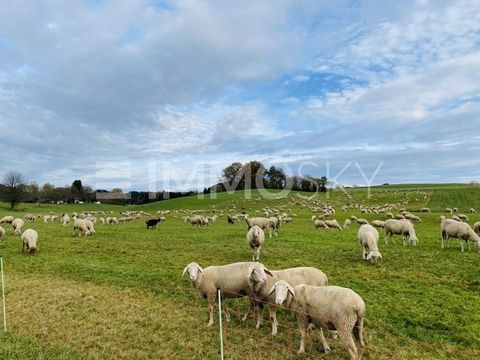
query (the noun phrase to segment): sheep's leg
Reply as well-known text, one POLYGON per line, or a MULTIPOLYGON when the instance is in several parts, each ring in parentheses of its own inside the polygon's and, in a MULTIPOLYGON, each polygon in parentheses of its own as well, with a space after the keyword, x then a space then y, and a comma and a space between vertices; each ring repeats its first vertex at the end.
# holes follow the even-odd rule
MULTIPOLYGON (((350 330, 347 328, 343 327, 339 329, 339 335, 340 339, 345 346, 346 346, 348 351, 350 355, 350 359, 352 360, 356 360, 358 352, 350 330)), ((345 324, 341 325, 345 327, 345 324)))
POLYGON ((298 315, 297 313, 297 318, 299 330, 301 335, 300 348, 299 346, 298 354, 306 353, 305 352, 305 340, 306 332, 308 327, 308 323, 306 319, 303 315, 298 315))
POLYGON ((363 320, 364 322, 363 316, 362 318, 358 318, 353 330, 353 333, 361 348, 365 347, 365 345, 363 337, 363 320))
POLYGON ((231 318, 230 314, 228 310, 228 308, 225 302, 226 301, 222 301, 223 305, 223 311, 225 316, 226 322, 230 322, 231 318))
POLYGON ((270 240, 272 237, 272 230, 273 229, 269 228, 269 236, 270 240))
POLYGON ((462 240, 460 240, 461 250, 461 252, 464 252, 464 245, 462 240))
POLYGON ((259 304, 257 311, 257 318, 256 329, 259 329, 261 326, 263 322, 263 304, 259 304))
POLYGON ((323 327, 319 327, 320 340, 321 340, 323 348, 324 348, 325 353, 329 353, 331 350, 324 336, 323 329, 323 327))
POLYGON ((215 298, 215 294, 211 295, 210 293, 207 298, 208 302, 209 317, 209 321, 207 325, 208 326, 209 326, 213 325, 214 321, 214 312, 215 298))
POLYGON ((250 311, 254 310, 256 306, 253 300, 251 298, 250 301, 250 306, 246 313, 245 314, 242 319, 242 321, 246 321, 246 319, 247 319, 250 312, 250 311))
POLYGON ((367 257, 367 251, 365 247, 363 245, 362 249, 362 253, 364 261, 367 257))
POLYGON ((277 334, 277 330, 278 324, 276 314, 276 308, 273 306, 269 306, 270 318, 270 319, 272 323, 272 336, 274 336, 277 334))

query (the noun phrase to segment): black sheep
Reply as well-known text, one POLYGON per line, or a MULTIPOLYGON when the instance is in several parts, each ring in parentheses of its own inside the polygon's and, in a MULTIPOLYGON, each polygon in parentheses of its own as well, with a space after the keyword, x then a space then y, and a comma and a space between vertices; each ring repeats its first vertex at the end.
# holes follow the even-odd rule
POLYGON ((147 229, 155 229, 157 224, 157 223, 161 222, 161 219, 151 219, 147 221, 146 220, 147 229))

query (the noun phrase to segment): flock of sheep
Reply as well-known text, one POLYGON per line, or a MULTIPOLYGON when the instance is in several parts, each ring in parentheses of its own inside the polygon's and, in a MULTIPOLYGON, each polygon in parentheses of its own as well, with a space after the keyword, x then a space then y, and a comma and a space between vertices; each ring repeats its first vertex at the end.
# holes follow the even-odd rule
MULTIPOLYGON (((366 307, 362 298, 352 289, 330 285, 327 276, 321 270, 311 267, 304 267, 270 270, 260 262, 260 252, 266 241, 265 232, 279 237, 281 224, 290 224, 297 217, 287 205, 274 206, 256 210, 256 215, 252 217, 243 211, 238 213, 236 203, 232 201, 228 210, 214 210, 212 215, 206 215, 202 210, 174 210, 172 216, 177 219, 181 216, 184 222, 193 226, 206 227, 225 217, 229 225, 244 221, 247 227, 246 242, 252 253, 252 261, 240 262, 203 268, 196 262, 189 263, 183 270, 183 275, 188 275, 193 286, 208 302, 209 327, 214 321, 214 308, 218 289, 227 298, 248 297, 251 307, 242 319, 247 320, 250 311, 257 311, 256 328, 261 327, 263 320, 263 309, 266 305, 269 310, 273 336, 278 333, 278 322, 276 312, 279 307, 290 309, 296 318, 301 337, 298 353, 305 352, 305 339, 308 328, 317 328, 325 352, 329 352, 330 348, 323 333, 324 329, 330 330, 332 336, 338 336, 348 351, 351 359, 357 359, 361 356, 357 347, 365 347, 362 333, 366 307)), ((310 201, 291 199, 289 205, 310 210, 313 227, 317 229, 342 231, 355 224, 359 225, 357 236, 364 260, 374 263, 383 258, 379 248, 380 235, 378 229, 382 229, 385 244, 392 240, 395 245, 394 235, 401 236, 404 246, 411 244, 416 247, 419 242, 415 230, 415 225, 423 220, 406 210, 407 201, 403 199, 394 204, 366 206, 350 202, 340 207, 344 212, 355 210, 367 214, 375 214, 384 218, 371 221, 353 215, 341 225, 334 217, 341 203, 326 204, 318 200, 310 201)), ((152 218, 152 214, 141 211, 121 212, 119 219, 111 213, 99 211, 56 215, 52 213, 42 216, 28 214, 23 219, 7 216, 0 219, 0 241, 5 237, 6 232, 2 224, 11 225, 14 235, 21 236, 22 250, 34 254, 38 249, 38 233, 32 229, 22 230, 26 220, 34 222, 42 217, 45 223, 58 221, 65 227, 72 223, 74 235, 87 236, 95 234, 95 223, 110 225, 124 223, 144 218, 150 218, 146 222, 147 228, 155 228, 157 224, 165 221, 171 211, 157 211, 158 218, 152 218)), ((475 223, 472 228, 468 223, 469 218, 455 209, 446 208, 446 213, 452 217, 440 216, 440 228, 442 248, 453 238, 459 239, 463 252, 465 242, 469 247, 472 241, 480 252, 480 222, 475 223)), ((420 213, 431 213, 429 208, 421 208, 420 213)), ((224 308, 227 320, 231 317, 224 308)), ((476 213, 475 209, 470 209, 471 213, 476 213)))

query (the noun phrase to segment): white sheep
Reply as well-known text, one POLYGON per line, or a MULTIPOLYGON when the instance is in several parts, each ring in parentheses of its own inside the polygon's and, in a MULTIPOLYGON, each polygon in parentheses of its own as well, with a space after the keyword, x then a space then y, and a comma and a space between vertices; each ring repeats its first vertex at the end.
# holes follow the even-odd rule
POLYGON ((13 216, 5 216, 0 219, 0 224, 4 223, 9 224, 11 224, 13 222, 14 218, 13 216))
POLYGON ((373 226, 366 224, 368 225, 361 225, 358 232, 358 239, 362 248, 362 253, 363 259, 374 263, 383 257, 379 251, 378 246, 379 233, 373 226))
POLYGON ((251 218, 247 216, 245 219, 248 229, 256 225, 260 227, 263 230, 268 230, 269 232, 269 238, 273 237, 272 236, 272 223, 270 219, 271 218, 267 218, 257 217, 251 218))
POLYGON ((469 220, 468 216, 464 214, 459 214, 461 213, 457 214, 458 218, 462 219, 461 220, 461 221, 466 222, 470 221, 469 220))
POLYGON ((90 233, 89 229, 88 229, 87 225, 83 219, 76 218, 74 221, 73 230, 73 235, 76 235, 77 230, 78 232, 78 236, 81 236, 82 234, 85 236, 89 235, 90 233))
POLYGON ((299 354, 305 352, 305 337, 307 329, 313 324, 319 331, 322 344, 326 353, 330 352, 330 348, 323 334, 323 328, 330 329, 337 329, 340 340, 347 348, 351 360, 360 359, 355 342, 355 339, 361 348, 365 346, 363 338, 363 325, 366 309, 364 301, 357 293, 350 289, 336 286, 314 286, 302 284, 298 285, 293 288, 288 282, 281 280, 276 282, 270 291, 271 294, 275 293, 275 303, 278 305, 284 305, 290 309, 296 317, 301 336, 300 347, 298 351, 299 354))
MULTIPOLYGON (((247 275, 249 267, 255 262, 241 262, 220 266, 210 266, 203 269, 198 263, 192 262, 185 267, 182 276, 187 273, 191 281, 194 288, 202 295, 207 298, 209 315, 209 321, 207 326, 211 326, 214 321, 214 306, 217 296, 217 290, 221 290, 223 297, 230 298, 242 297, 251 294, 247 275)), ((251 300, 251 306, 249 311, 255 306, 251 300)), ((247 312, 243 319, 247 318, 249 312, 247 312)))
MULTIPOLYGON (((277 217, 271 217, 269 218, 270 224, 270 229, 273 230, 274 235, 277 236, 278 236, 278 232, 280 227, 281 222, 279 218, 277 217)), ((285 222, 286 223, 291 223, 292 221, 292 219, 288 217, 284 217, 283 219, 285 222)))
POLYGON ((338 220, 333 219, 331 220, 325 220, 325 224, 329 227, 327 228, 332 228, 336 229, 340 231, 342 231, 342 229, 340 225, 337 221, 338 220))
POLYGON ((469 250, 470 248, 469 240, 475 242, 478 250, 480 253, 480 238, 470 226, 469 224, 461 222, 451 219, 446 219, 441 222, 441 228, 442 248, 444 248, 444 242, 448 241, 451 238, 456 238, 460 240, 461 247, 461 251, 464 252, 464 245, 462 241, 468 244, 469 250))
POLYGON ((83 220, 89 232, 89 235, 91 235, 97 232, 95 230, 94 228, 94 224, 91 220, 85 219, 83 220))
POLYGON ((480 221, 478 222, 476 222, 473 227, 473 229, 475 232, 476 233, 479 235, 480 235, 480 221))
POLYGON ((476 214, 477 212, 475 208, 470 208, 470 213, 472 213, 476 214))
POLYGON ((254 296, 255 301, 259 306, 259 310, 257 316, 257 322, 256 326, 257 330, 261 326, 263 319, 262 309, 264 304, 268 304, 270 315, 272 322, 272 335, 276 335, 278 326, 276 315, 276 310, 275 299, 269 292, 272 287, 277 281, 282 280, 286 281, 293 285, 306 284, 318 286, 324 286, 328 285, 328 278, 321 270, 311 267, 299 267, 270 271, 262 263, 256 263, 248 268, 248 278, 250 289, 254 296))
POLYGON ((344 223, 343 228, 346 229, 351 226, 351 221, 350 219, 346 219, 344 223))
POLYGON ((67 226, 70 221, 70 219, 69 215, 65 213, 65 215, 64 213, 61 219, 62 223, 62 224, 65 228, 67 226))
POLYGON ((24 222, 23 219, 17 218, 13 220, 11 224, 14 230, 14 234, 16 235, 20 235, 22 232, 22 227, 24 226, 24 222))
POLYGON ((425 208, 421 208, 420 211, 420 212, 427 213, 431 213, 431 210, 427 207, 423 207, 425 208))
POLYGON ((253 252, 253 256, 252 260, 255 261, 259 261, 260 253, 261 248, 265 241, 265 235, 263 231, 260 227, 255 225, 248 231, 246 238, 249 245, 252 248, 253 252))
POLYGON ((357 218, 356 220, 357 224, 361 225, 365 225, 370 223, 365 219, 361 218, 357 218))
POLYGON ((322 220, 315 220, 314 223, 314 225, 316 229, 323 228, 328 229, 328 227, 324 221, 322 220))
POLYGON ((385 224, 385 222, 380 220, 373 220, 372 223, 373 226, 379 228, 384 228, 385 224))
POLYGON ((4 237, 6 232, 4 228, 0 226, 0 239, 1 241, 4 237))
POLYGON ((43 218, 44 223, 48 223, 51 219, 51 215, 44 215, 43 218))
POLYGON ((385 221, 384 232, 384 236, 385 244, 388 244, 388 239, 392 238, 394 243, 393 235, 401 235, 403 240, 404 247, 407 243, 413 242, 413 245, 416 246, 418 239, 415 232, 413 225, 409 220, 403 220, 389 219, 385 221))
POLYGON ((31 229, 26 229, 21 236, 22 244, 22 253, 25 249, 26 251, 33 255, 38 249, 37 244, 38 238, 38 234, 35 230, 31 229))

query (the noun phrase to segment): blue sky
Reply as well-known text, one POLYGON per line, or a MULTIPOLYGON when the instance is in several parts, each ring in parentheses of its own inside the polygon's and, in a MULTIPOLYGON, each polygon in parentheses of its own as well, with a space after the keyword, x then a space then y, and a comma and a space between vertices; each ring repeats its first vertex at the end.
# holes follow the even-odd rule
POLYGON ((217 181, 222 168, 234 161, 262 160, 265 164, 278 164, 290 172, 327 176, 342 184, 366 184, 365 177, 374 183, 431 182, 467 182, 480 180, 480 1, 217 1, 6 1, 0 7, 0 174, 14 168, 24 173, 28 180, 65 185, 79 178, 95 187, 109 188, 119 184, 126 189, 170 189, 200 187, 217 181))

